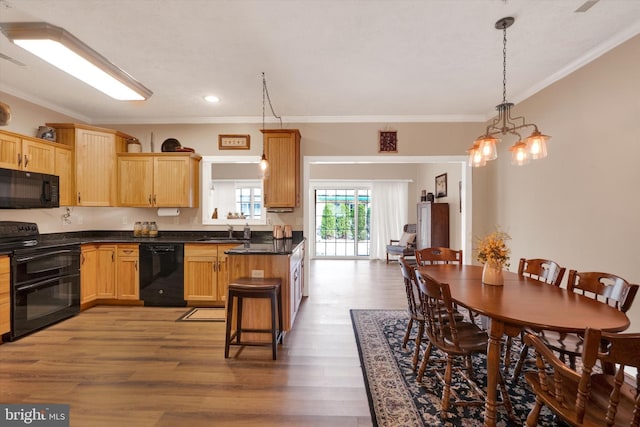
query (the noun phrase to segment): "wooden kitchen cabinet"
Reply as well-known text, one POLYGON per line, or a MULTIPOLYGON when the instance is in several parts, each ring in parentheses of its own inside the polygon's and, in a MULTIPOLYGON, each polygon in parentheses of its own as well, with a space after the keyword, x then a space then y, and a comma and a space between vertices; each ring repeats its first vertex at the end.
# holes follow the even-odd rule
POLYGON ((123 140, 132 137, 113 130, 71 123, 47 123, 47 125, 56 129, 58 142, 73 147, 75 156, 75 203, 79 206, 116 206, 116 153, 124 147, 123 140))
POLYGON ((264 206, 268 209, 292 209, 300 205, 300 142, 301 136, 298 129, 280 129, 268 130, 262 129, 263 136, 264 152, 269 164, 269 173, 264 179, 264 206))
POLYGON ((119 244, 117 247, 116 274, 116 298, 120 300, 139 300, 139 249, 137 244, 119 244))
POLYGON ((81 304, 85 306, 98 300, 139 300, 139 248, 137 244, 84 244, 81 249, 81 268, 80 272, 81 284, 81 304))
POLYGON ((118 183, 118 205, 136 207, 199 207, 199 168, 200 156, 192 153, 158 153, 154 154, 142 153, 122 153, 117 155, 118 183))
POLYGON ((55 168, 54 175, 59 176, 59 202, 60 206, 71 206, 75 204, 75 198, 74 161, 74 154, 72 148, 64 145, 59 147, 55 147, 55 168))
POLYGON ((97 267, 98 263, 97 252, 97 246, 92 244, 86 244, 81 247, 80 279, 81 299, 80 301, 83 308, 88 304, 92 304, 96 299, 97 295, 97 267))
POLYGON ((0 335, 2 335, 10 332, 10 261, 8 256, 0 256, 0 335))
POLYGON ((232 244, 185 244, 184 249, 184 298, 187 302, 191 301, 210 302, 222 301, 226 300, 226 296, 229 280, 228 257, 224 252, 229 249, 237 246, 237 242, 232 244))
POLYGON ((97 254, 96 275, 95 279, 96 283, 96 299, 116 298, 116 245, 97 245, 97 254))
POLYGON ((0 167, 17 170, 21 170, 49 174, 54 174, 55 168, 55 143, 5 131, 0 131, 0 167))

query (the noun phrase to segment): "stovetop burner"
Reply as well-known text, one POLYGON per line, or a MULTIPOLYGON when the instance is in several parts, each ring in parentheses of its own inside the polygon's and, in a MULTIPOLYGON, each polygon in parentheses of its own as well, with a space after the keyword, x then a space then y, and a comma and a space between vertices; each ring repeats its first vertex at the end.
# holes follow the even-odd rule
POLYGON ((0 221, 0 249, 9 249, 33 246, 38 244, 39 233, 37 224, 29 222, 11 221, 0 221))

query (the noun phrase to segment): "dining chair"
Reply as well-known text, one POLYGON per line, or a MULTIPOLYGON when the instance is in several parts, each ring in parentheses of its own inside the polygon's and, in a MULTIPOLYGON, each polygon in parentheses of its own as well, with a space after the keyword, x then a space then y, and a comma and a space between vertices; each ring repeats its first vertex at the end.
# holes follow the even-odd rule
MULTIPOLYGON (((457 250, 449 248, 439 247, 429 247, 427 248, 423 248, 415 251, 416 262, 418 266, 441 264, 453 264, 462 265, 463 261, 463 250, 457 250)), ((481 326, 478 314, 474 313, 470 310, 466 310, 469 320, 479 326, 481 326)), ((456 311, 460 309, 454 304, 456 311)))
POLYGON ((621 334, 602 332, 600 330, 587 328, 584 332, 584 344, 581 355, 583 364, 580 373, 564 364, 543 341, 540 337, 532 334, 525 334, 525 342, 536 350, 536 371, 526 372, 525 379, 535 394, 535 404, 528 415, 525 423, 529 427, 537 426, 542 406, 546 406, 563 420, 574 426, 594 427, 607 426, 640 426, 640 353, 640 333, 621 334), (615 368, 612 374, 596 372, 594 366, 598 361, 602 364, 609 364, 615 368), (636 367, 635 385, 625 377, 624 367, 636 367))
POLYGON ((409 318, 405 334, 404 333, 402 348, 405 349, 410 337, 415 322, 417 325, 417 332, 414 338, 415 345, 414 354, 412 362, 413 369, 415 372, 418 361, 422 337, 424 333, 424 318, 421 311, 421 305, 419 292, 414 283, 415 272, 413 267, 404 257, 400 257, 399 261, 403 278, 407 298, 409 318))
MULTIPOLYGON (((548 259, 536 258, 528 259, 520 258, 518 268, 518 275, 522 277, 528 277, 553 286, 560 287, 566 268, 561 266, 556 262, 548 259)), ((508 374, 511 363, 511 357, 512 337, 507 336, 505 344, 503 363, 506 376, 508 374)), ((525 345, 523 340, 525 332, 533 332, 535 331, 525 329, 520 336, 522 345, 516 366, 522 366, 526 358, 529 348, 525 345)), ((518 379, 514 370, 513 378, 518 379)))
MULTIPOLYGON (((477 354, 486 354, 488 341, 488 334, 471 322, 460 321, 456 319, 449 286, 447 283, 440 283, 423 274, 416 270, 416 280, 422 296, 421 308, 425 322, 425 332, 431 346, 434 346, 446 355, 446 365, 443 378, 438 372, 435 376, 443 381, 443 390, 441 402, 441 418, 446 419, 450 404, 465 406, 485 406, 486 396, 473 379, 474 375, 471 356, 477 354), (461 401, 452 399, 451 384, 455 361, 459 358, 464 358, 463 367, 455 366, 456 371, 461 372, 461 376, 469 382, 471 391, 477 393, 478 399, 461 401), (466 370, 466 375, 460 371, 466 370)), ((510 419, 516 420, 502 374, 499 372, 499 382, 502 399, 501 404, 505 406, 510 419)), ((418 382, 421 382, 430 353, 425 352, 418 375, 418 382)))
MULTIPOLYGON (((403 343, 402 348, 405 349, 408 342, 411 338, 411 332, 415 323, 417 326, 417 333, 413 339, 415 344, 414 353, 412 360, 412 365, 414 372, 417 368, 417 365, 419 360, 421 347, 424 336, 424 319, 421 307, 421 294, 419 289, 415 282, 415 271, 414 264, 410 263, 405 257, 400 257, 399 261, 403 278, 407 298, 409 318, 405 334, 403 338, 403 343)), ((457 320, 462 320, 463 316, 457 312, 453 314, 457 320)), ((428 348, 427 353, 430 353, 430 348, 428 348)))
POLYGON ((436 247, 430 247, 428 248, 423 248, 415 251, 416 261, 418 265, 441 264, 462 264, 463 260, 463 250, 455 250, 450 248, 436 247))
MULTIPOLYGON (((629 310, 638 291, 639 285, 630 283, 624 279, 614 274, 599 272, 578 272, 574 270, 569 270, 567 289, 609 305, 625 313, 629 310)), ((560 354, 560 359, 564 362, 568 356, 570 368, 576 370, 576 358, 582 353, 583 339, 582 334, 564 333, 548 330, 538 332, 539 336, 548 347, 560 354)), ((519 376, 522 365, 519 360, 514 371, 514 377, 519 376)))
POLYGON ((562 267, 557 263, 551 260, 537 258, 535 259, 528 259, 522 258, 519 260, 518 273, 519 276, 529 277, 548 284, 559 287, 561 283, 566 270, 566 268, 562 267))

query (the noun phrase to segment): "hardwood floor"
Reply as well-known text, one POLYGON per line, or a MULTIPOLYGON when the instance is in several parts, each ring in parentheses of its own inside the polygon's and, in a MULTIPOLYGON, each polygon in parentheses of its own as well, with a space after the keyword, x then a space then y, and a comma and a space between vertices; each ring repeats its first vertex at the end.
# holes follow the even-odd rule
POLYGON ((175 322, 187 309, 121 306, 100 306, 89 309, 79 315, 12 343, 0 344, 0 403, 62 403, 70 405, 71 426, 83 427, 106 426, 166 427, 183 426, 371 426, 370 414, 349 312, 350 308, 406 308, 406 301, 398 263, 345 260, 316 260, 310 262, 311 296, 304 300, 294 327, 279 350, 278 360, 272 361, 270 347, 231 348, 231 359, 224 359, 224 322, 175 322))

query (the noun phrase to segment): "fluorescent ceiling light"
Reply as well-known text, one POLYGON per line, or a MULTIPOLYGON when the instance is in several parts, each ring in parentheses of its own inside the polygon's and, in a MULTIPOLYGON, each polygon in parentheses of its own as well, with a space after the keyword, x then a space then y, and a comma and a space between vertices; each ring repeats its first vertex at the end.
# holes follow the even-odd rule
POLYGON ((220 101, 219 97, 218 97, 214 95, 208 95, 204 97, 205 100, 210 103, 217 103, 220 101))
POLYGON ((154 93, 137 81, 127 73, 112 63, 107 59, 62 28, 42 22, 31 22, 29 23, 0 23, 0 28, 9 40, 40 58, 117 100, 146 100, 154 93))

